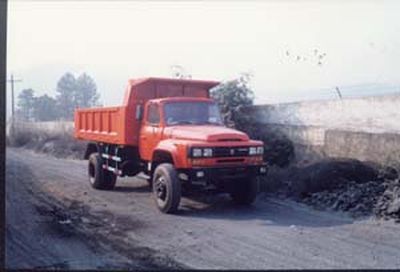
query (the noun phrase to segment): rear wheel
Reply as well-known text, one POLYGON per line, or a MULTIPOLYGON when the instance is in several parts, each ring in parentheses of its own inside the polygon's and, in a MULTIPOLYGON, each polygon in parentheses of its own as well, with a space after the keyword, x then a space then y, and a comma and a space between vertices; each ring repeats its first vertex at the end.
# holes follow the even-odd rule
POLYGON ((156 204, 159 210, 164 213, 175 213, 178 209, 181 197, 181 184, 178 178, 177 173, 173 165, 168 163, 163 163, 157 166, 152 176, 153 176, 152 187, 153 185, 153 192, 156 204))
POLYGON ((105 190, 111 190, 115 187, 116 179, 117 178, 115 174, 109 171, 102 168, 103 163, 102 159, 98 153, 92 153, 89 158, 88 165, 88 169, 89 181, 92 187, 96 189, 105 190))
POLYGON ((243 179, 237 180, 232 186, 230 191, 230 195, 233 201, 238 204, 245 205, 249 205, 253 203, 256 198, 258 191, 258 179, 255 177, 251 177, 253 178, 243 179))

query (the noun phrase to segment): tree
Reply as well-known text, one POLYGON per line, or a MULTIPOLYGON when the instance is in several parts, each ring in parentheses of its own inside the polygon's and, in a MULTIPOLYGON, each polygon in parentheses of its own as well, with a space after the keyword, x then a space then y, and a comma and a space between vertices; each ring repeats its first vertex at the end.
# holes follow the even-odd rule
POLYGON ((76 80, 74 76, 70 73, 65 73, 60 79, 57 84, 56 92, 58 93, 56 98, 59 109, 60 115, 61 118, 67 120, 73 120, 73 115, 74 109, 76 105, 75 100, 76 95, 75 94, 77 88, 76 80))
POLYGON ((247 122, 246 115, 243 110, 246 107, 253 105, 254 97, 253 91, 249 88, 248 84, 250 79, 250 74, 244 73, 238 78, 221 84, 214 88, 211 92, 211 96, 218 102, 221 112, 223 118, 226 125, 230 127, 235 127, 242 130, 247 122))
POLYGON ((83 73, 83 74, 79 76, 76 83, 77 85, 75 92, 75 105, 80 108, 90 107, 95 106, 98 104, 99 95, 97 92, 97 88, 95 83, 93 79, 85 73, 83 73))
POLYGON ((33 110, 34 104, 34 90, 30 89, 24 89, 18 96, 18 104, 17 102, 18 109, 18 113, 21 119, 28 121, 32 119, 33 110))
POLYGON ((85 73, 81 74, 77 79, 70 73, 65 73, 57 83, 57 92, 58 94, 56 98, 59 109, 59 115, 62 119, 67 120, 73 120, 74 111, 76 108, 80 108, 91 107, 98 105, 99 96, 96 85, 94 81, 90 76, 85 73))
POLYGON ((45 94, 39 97, 35 98, 34 103, 34 109, 33 114, 36 121, 49 121, 56 120, 58 116, 58 112, 57 101, 53 98, 45 94))

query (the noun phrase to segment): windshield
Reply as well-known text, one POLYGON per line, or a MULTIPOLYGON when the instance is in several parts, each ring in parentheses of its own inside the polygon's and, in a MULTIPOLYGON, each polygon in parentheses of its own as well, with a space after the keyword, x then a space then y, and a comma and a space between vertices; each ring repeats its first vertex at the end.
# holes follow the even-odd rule
POLYGON ((207 102, 196 102, 170 102, 165 104, 164 109, 164 113, 165 121, 167 125, 175 125, 190 124, 199 125, 206 124, 223 125, 218 107, 215 103, 207 102))

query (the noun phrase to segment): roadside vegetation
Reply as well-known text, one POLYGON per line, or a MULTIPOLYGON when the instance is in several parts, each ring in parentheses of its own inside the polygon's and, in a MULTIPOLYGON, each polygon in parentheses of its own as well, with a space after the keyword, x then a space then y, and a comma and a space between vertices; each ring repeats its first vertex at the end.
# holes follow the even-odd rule
POLYGON ((60 158, 81 158, 86 144, 73 138, 73 126, 72 122, 75 108, 98 106, 99 95, 95 81, 88 75, 84 73, 77 77, 70 73, 65 73, 58 81, 56 87, 56 96, 52 97, 46 94, 41 96, 36 96, 34 89, 25 89, 18 95, 16 115, 13 122, 8 124, 7 130, 6 145, 14 147, 22 147, 33 150, 38 152, 47 153, 60 158))
POLYGON ((15 122, 13 130, 10 128, 7 137, 7 145, 13 147, 17 147, 29 149, 36 152, 45 153, 60 158, 65 158, 82 159, 82 150, 85 150, 86 146, 85 142, 76 140, 73 136, 72 122, 64 122, 58 123, 52 122, 40 123, 42 126, 37 123, 29 122, 15 122))

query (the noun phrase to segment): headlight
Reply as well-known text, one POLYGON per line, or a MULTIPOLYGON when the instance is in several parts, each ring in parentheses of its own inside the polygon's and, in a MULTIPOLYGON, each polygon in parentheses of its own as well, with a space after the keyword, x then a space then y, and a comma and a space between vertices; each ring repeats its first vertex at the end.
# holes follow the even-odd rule
POLYGON ((192 151, 192 156, 195 157, 201 157, 202 155, 202 149, 198 148, 193 148, 192 151))
POLYGON ((249 150, 249 155, 262 155, 264 151, 264 150, 263 146, 260 146, 256 147, 250 147, 249 150))
POLYGON ((249 150, 249 155, 256 155, 257 153, 257 147, 250 147, 249 150))
POLYGON ((206 157, 212 157, 213 155, 213 149, 211 148, 204 148, 196 147, 191 149, 191 157, 195 158, 206 157))
POLYGON ((204 148, 203 151, 203 156, 206 157, 212 157, 213 153, 213 152, 212 148, 204 148))

